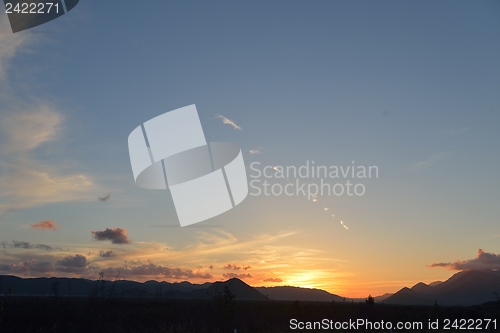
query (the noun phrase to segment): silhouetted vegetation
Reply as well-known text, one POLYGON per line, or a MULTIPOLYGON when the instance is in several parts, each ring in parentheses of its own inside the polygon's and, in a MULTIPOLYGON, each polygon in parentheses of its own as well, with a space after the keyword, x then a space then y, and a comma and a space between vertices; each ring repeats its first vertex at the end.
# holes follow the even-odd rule
POLYGON ((490 302, 480 306, 464 307, 440 307, 438 312, 434 306, 407 306, 387 305, 368 302, 352 303, 335 302, 237 301, 228 288, 209 299, 203 300, 170 300, 159 297, 152 299, 126 299, 111 297, 101 292, 101 285, 98 284, 99 295, 87 297, 44 297, 40 296, 26 297, 2 295, 3 308, 0 313, 0 333, 18 332, 49 333, 49 332, 96 333, 105 332, 136 333, 203 333, 232 332, 236 328, 238 333, 257 332, 261 333, 274 332, 290 332, 290 321, 293 317, 300 321, 320 321, 325 318, 337 321, 355 320, 360 318, 389 321, 421 321, 426 323, 430 319, 461 319, 492 318, 500 322, 500 302, 490 302))
MULTIPOLYGON (((133 293, 115 287, 116 281, 106 281, 101 273, 97 281, 88 281, 88 295, 79 297, 70 296, 76 280, 43 279, 48 292, 20 295, 17 284, 24 280, 0 278, 0 333, 22 332, 45 333, 102 333, 213 333, 224 332, 233 333, 235 328, 240 333, 269 333, 290 332, 290 320, 295 319, 301 322, 320 322, 324 319, 340 322, 363 319, 375 322, 420 322, 425 323, 424 329, 418 332, 444 332, 439 330, 427 330, 427 322, 448 319, 497 319, 497 328, 500 324, 500 301, 495 301, 476 306, 464 307, 449 307, 440 305, 436 302, 428 306, 406 306, 377 303, 370 294, 363 302, 346 302, 345 298, 328 302, 292 301, 279 301, 266 299, 250 301, 239 300, 234 291, 248 295, 252 288, 237 280, 229 280, 224 283, 217 283, 205 289, 198 289, 201 299, 182 299, 169 297, 163 290, 163 285, 158 284, 154 293, 145 298, 144 290, 145 286, 140 284, 133 293)), ((307 332, 330 332, 334 330, 307 330, 307 332)), ((367 332, 358 328, 357 332, 367 332)))

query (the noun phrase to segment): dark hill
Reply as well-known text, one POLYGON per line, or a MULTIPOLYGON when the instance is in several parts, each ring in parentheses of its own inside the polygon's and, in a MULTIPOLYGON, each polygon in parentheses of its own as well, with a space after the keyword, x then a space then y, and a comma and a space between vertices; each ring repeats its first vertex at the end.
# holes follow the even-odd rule
POLYGON ((420 282, 418 283, 412 287, 411 286, 411 290, 415 291, 416 292, 425 294, 431 292, 432 288, 432 287, 422 282, 420 282))
POLYGON ((459 272, 454 275, 444 282, 431 285, 426 285, 422 283, 415 285, 412 289, 404 288, 385 300, 384 303, 393 304, 416 305, 431 305, 436 302, 440 305, 452 306, 453 305, 466 306, 480 304, 492 301, 496 301, 500 295, 500 271, 486 270, 468 270, 459 272))
POLYGON ((326 291, 318 289, 301 288, 297 287, 285 286, 278 286, 276 287, 258 287, 256 288, 259 292, 273 300, 286 300, 293 301, 297 300, 304 301, 325 301, 332 302, 330 301, 342 302, 343 298, 337 295, 332 294, 326 291))
POLYGON ((211 296, 220 295, 224 294, 224 288, 228 288, 230 292, 234 295, 236 300, 246 300, 259 301, 266 300, 266 296, 265 296, 256 289, 250 286, 241 280, 233 278, 224 282, 216 282, 206 289, 206 292, 211 296))
POLYGON ((132 297, 157 297, 161 294, 166 294, 171 291, 177 291, 183 293, 187 293, 199 289, 204 289, 211 285, 210 283, 200 284, 193 284, 189 282, 172 283, 166 282, 148 281, 144 283, 126 280, 108 281, 95 281, 78 278, 22 278, 6 275, 0 276, 0 293, 4 293, 10 288, 14 296, 54 296, 56 291, 59 296, 80 296, 84 297, 93 294, 97 296, 132 297))
POLYGON ((430 282, 429 286, 433 287, 438 285, 444 282, 440 281, 435 281, 431 283, 430 282))

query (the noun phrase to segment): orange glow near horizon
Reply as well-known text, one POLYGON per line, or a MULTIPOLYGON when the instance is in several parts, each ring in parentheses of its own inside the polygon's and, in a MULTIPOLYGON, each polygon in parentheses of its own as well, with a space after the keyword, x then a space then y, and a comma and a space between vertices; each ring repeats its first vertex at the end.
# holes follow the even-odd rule
MULTIPOLYGON (((219 230, 210 232, 198 231, 190 246, 176 248, 164 242, 135 242, 122 246, 111 245, 103 246, 102 242, 75 244, 59 243, 60 247, 51 251, 53 270, 45 273, 46 276, 64 277, 62 276, 79 277, 95 280, 99 278, 99 270, 106 271, 105 279, 113 280, 118 278, 143 282, 150 280, 173 282, 187 281, 198 284, 208 282, 225 281, 233 277, 240 279, 251 286, 258 287, 291 286, 324 290, 332 294, 348 298, 365 298, 369 295, 378 296, 388 293, 393 293, 404 287, 411 287, 420 281, 428 283, 438 280, 446 280, 452 273, 448 270, 415 267, 411 262, 394 271, 389 260, 379 263, 374 261, 361 266, 357 252, 342 251, 339 256, 334 256, 332 250, 297 245, 297 236, 302 237, 298 232, 284 232, 271 235, 257 235, 250 239, 240 238, 226 231, 219 230), (84 256, 88 266, 79 273, 63 273, 54 266, 56 262, 75 255, 84 256), (102 257, 100 252, 112 251, 112 256, 102 257), (62 249, 71 247, 71 251, 62 249)), ((31 253, 34 259, 39 258, 34 249, 9 248, 11 264, 24 268, 26 254, 31 253)), ((20 273, 26 277, 40 276, 38 272, 20 273)))

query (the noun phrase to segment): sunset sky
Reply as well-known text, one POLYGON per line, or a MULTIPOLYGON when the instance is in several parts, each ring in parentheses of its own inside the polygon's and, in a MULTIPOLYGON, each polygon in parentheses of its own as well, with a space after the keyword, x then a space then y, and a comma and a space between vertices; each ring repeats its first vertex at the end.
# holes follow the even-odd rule
MULTIPOLYGON (((148 2, 82 0, 71 12, 46 24, 13 35, 6 14, 0 13, 0 273, 21 276, 80 276, 96 280, 101 269, 107 279, 153 280, 204 282, 238 277, 253 286, 289 285, 319 288, 347 297, 363 297, 396 291, 405 286, 445 279, 464 268, 500 268, 499 170, 500 151, 500 2, 496 1, 313 1, 218 1, 148 2), (241 146, 250 180, 250 163, 259 162, 261 166, 302 166, 309 162, 325 166, 377 166, 378 178, 348 180, 366 186, 363 196, 248 196, 240 205, 221 215, 190 227, 181 228, 169 191, 141 189, 134 184, 127 144, 128 134, 140 124, 162 113, 196 103, 207 141, 233 142, 241 146)), ((268 182, 285 185, 295 179, 272 179, 268 182)), ((331 183, 345 183, 346 179, 326 179, 331 183)))

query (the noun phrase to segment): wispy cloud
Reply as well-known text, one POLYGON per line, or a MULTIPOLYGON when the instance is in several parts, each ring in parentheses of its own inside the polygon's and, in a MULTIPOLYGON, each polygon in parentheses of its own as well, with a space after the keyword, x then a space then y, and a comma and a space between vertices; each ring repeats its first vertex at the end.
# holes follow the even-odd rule
POLYGON ((249 150, 250 154, 260 154, 260 150, 256 149, 253 149, 249 150))
POLYGON ((43 244, 34 244, 30 242, 22 241, 12 241, 12 243, 2 242, 0 245, 3 248, 10 247, 8 248, 25 249, 38 249, 47 251, 56 250, 62 250, 58 247, 54 248, 50 246, 43 244))
MULTIPOLYGON (((0 83, 5 79, 6 75, 6 71, 8 70, 10 61, 21 48, 26 45, 26 42, 31 39, 31 34, 27 32, 13 34, 13 33, 0 33, 0 83)), ((8 31, 10 32, 11 30, 7 17, 7 15, 0 15, 0 32, 8 31)))
POLYGON ((63 166, 58 163, 49 164, 37 158, 36 150, 43 145, 48 145, 56 140, 64 117, 50 105, 40 102, 27 111, 13 107, 13 112, 1 114, 0 132, 4 138, 0 146, 0 163, 5 171, 0 177, 0 199, 4 202, 0 204, 0 213, 50 203, 64 202, 82 200, 90 200, 89 194, 96 191, 98 187, 89 176, 81 173, 66 173, 63 166))
POLYGON ((427 267, 441 267, 446 268, 450 270, 456 270, 479 269, 500 269, 500 254, 490 253, 486 252, 479 248, 476 258, 462 261, 463 260, 458 260, 454 262, 450 262, 434 263, 427 267))
POLYGON ((280 278, 267 278, 262 280, 263 282, 267 282, 280 283, 285 281, 280 278))
POLYGON ((450 131, 450 135, 456 135, 464 133, 469 131, 473 128, 471 127, 463 127, 465 128, 460 128, 454 129, 450 131))
MULTIPOLYGON (((193 232, 194 238, 188 246, 184 246, 155 242, 143 242, 137 241, 124 247, 103 250, 101 242, 78 244, 71 243, 72 250, 64 250, 49 252, 36 251, 22 247, 14 248, 6 245, 4 249, 0 248, 0 271, 14 273, 21 276, 76 276, 96 279, 99 271, 103 271, 106 277, 130 278, 137 281, 156 279, 168 281, 183 279, 195 282, 215 281, 234 277, 238 277, 253 285, 279 285, 278 277, 286 276, 286 284, 329 289, 333 276, 336 285, 343 283, 342 277, 346 275, 337 271, 337 264, 342 264, 342 260, 333 258, 331 254, 312 248, 306 248, 298 243, 299 231, 256 235, 252 237, 238 237, 224 230, 194 230, 193 232), (43 273, 35 271, 44 269, 43 273)), ((101 235, 108 242, 110 237, 101 235)))
POLYGON ((44 220, 46 221, 41 221, 36 223, 30 224, 30 227, 36 229, 44 231, 45 230, 50 230, 57 231, 60 227, 61 226, 57 226, 53 220, 44 220))
MULTIPOLYGON (((9 79, 10 62, 18 53, 27 51, 32 43, 31 33, 27 31, 20 33, 0 33, 0 98, 2 102, 2 110, 0 114, 0 165, 2 169, 0 175, 0 215, 14 210, 51 203, 84 200, 90 200, 88 194, 94 192, 98 187, 87 174, 75 172, 67 172, 63 163, 44 160, 40 160, 40 148, 54 149, 56 141, 61 138, 61 129, 65 121, 64 117, 53 102, 49 102, 41 96, 35 96, 29 88, 24 91, 16 91, 22 98, 12 98, 12 83, 9 79)), ((0 15, 0 31, 11 31, 6 15, 0 15)))
MULTIPOLYGON (((285 232, 273 235, 264 234, 249 238, 238 238, 223 230, 208 232, 198 232, 199 240, 187 248, 172 249, 169 253, 169 259, 173 262, 183 262, 192 266, 196 263, 208 262, 219 263, 221 259, 225 259, 237 266, 233 260, 243 261, 252 268, 251 278, 245 277, 247 282, 255 285, 261 284, 263 280, 269 277, 270 273, 285 276, 293 275, 298 277, 306 274, 303 272, 316 272, 315 274, 323 276, 319 271, 325 272, 324 276, 339 276, 339 272, 330 271, 330 268, 321 269, 325 264, 330 265, 338 260, 318 250, 297 246, 294 240, 299 232, 285 232)), ((308 273, 310 278, 306 284, 320 287, 328 283, 327 278, 314 281, 312 273, 308 273)), ((210 271, 214 275, 220 272, 223 278, 228 273, 215 269, 210 271)), ((287 277, 287 283, 291 281, 287 277)), ((163 255, 159 252, 158 256, 163 255)))
POLYGON ((119 267, 114 268, 110 267, 101 269, 105 276, 119 276, 120 278, 139 277, 145 277, 149 278, 153 277, 159 279, 191 279, 195 278, 202 279, 208 279, 212 278, 212 275, 208 273, 198 272, 194 272, 189 269, 159 265, 149 262, 151 263, 119 267))
POLYGON ((18 160, 14 165, 10 165, 11 172, 0 177, 0 197, 9 203, 4 204, 0 204, 0 211, 5 210, 12 210, 35 206, 50 203, 65 202, 89 199, 89 192, 95 192, 97 187, 88 176, 81 174, 60 175, 57 168, 40 164, 38 170, 32 169, 35 164, 33 160, 18 160))
POLYGON ((40 103, 27 111, 18 111, 1 116, 1 128, 2 132, 7 138, 7 144, 3 145, 4 152, 8 153, 18 151, 24 152, 35 149, 43 143, 51 141, 55 139, 63 120, 62 115, 55 110, 55 108, 45 103, 40 103))
POLYGON ((232 126, 233 128, 238 130, 242 130, 243 129, 231 120, 222 115, 218 114, 216 114, 215 117, 217 119, 221 119, 223 123, 223 124, 227 124, 232 126))
POLYGON ((443 152, 441 153, 437 153, 431 156, 425 160, 418 162, 411 166, 409 170, 411 171, 415 171, 423 169, 428 167, 446 158, 452 154, 449 152, 443 152))

